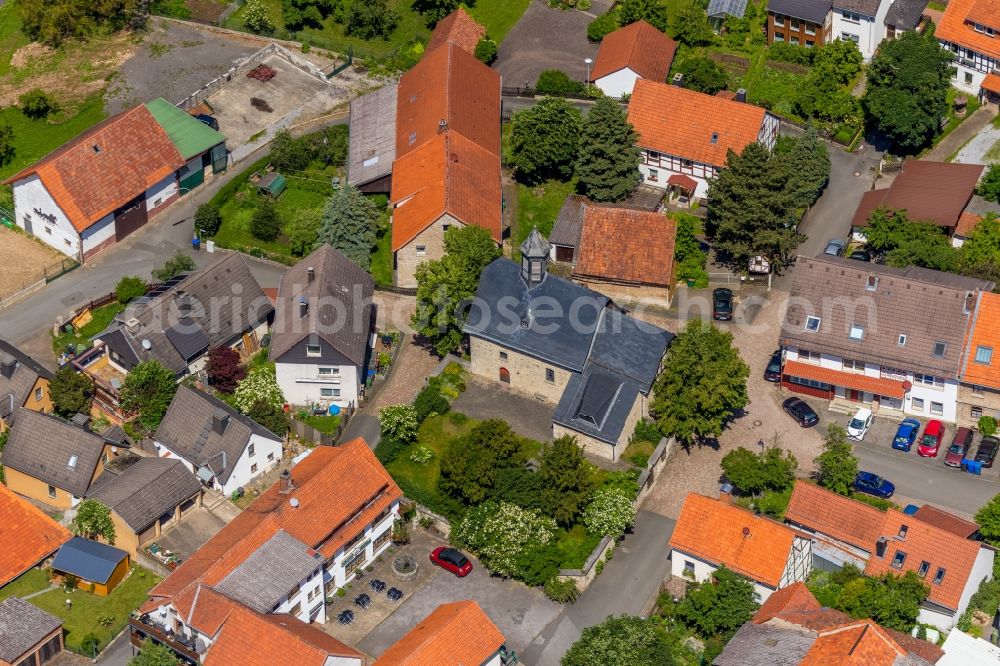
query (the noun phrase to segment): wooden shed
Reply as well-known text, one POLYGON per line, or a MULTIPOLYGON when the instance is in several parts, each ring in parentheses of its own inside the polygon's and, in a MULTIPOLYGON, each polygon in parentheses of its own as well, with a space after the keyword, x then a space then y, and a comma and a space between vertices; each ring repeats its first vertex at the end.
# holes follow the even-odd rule
POLYGON ((78 588, 90 591, 93 584, 93 592, 99 596, 107 596, 123 580, 129 569, 130 558, 128 553, 112 546, 76 536, 61 547, 52 562, 52 569, 57 574, 71 574, 80 578, 78 588))

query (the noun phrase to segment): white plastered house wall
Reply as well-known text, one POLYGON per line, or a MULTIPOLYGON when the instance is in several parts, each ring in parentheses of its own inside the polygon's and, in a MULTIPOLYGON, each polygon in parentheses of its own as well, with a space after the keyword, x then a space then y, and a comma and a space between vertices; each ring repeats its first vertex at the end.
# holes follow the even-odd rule
POLYGON ((952 628, 968 607, 971 598, 978 590, 982 582, 992 577, 993 566, 995 555, 994 551, 985 547, 981 547, 968 577, 959 602, 957 610, 953 613, 947 608, 922 606, 918 618, 918 622, 930 624, 946 632, 952 628))
POLYGON ((877 50, 885 34, 885 18, 892 0, 883 0, 880 4, 874 17, 838 8, 831 9, 832 21, 831 38, 836 39, 846 39, 848 35, 856 36, 859 49, 865 61, 869 62, 877 50))
MULTIPOLYGON (((280 462, 282 454, 282 441, 263 437, 257 434, 252 434, 246 446, 240 456, 227 482, 223 485, 217 479, 213 481, 212 487, 227 496, 231 495, 233 491, 240 487, 244 487, 255 478, 272 468, 280 462)), ((198 467, 194 463, 172 450, 165 444, 159 441, 155 441, 156 450, 159 457, 166 457, 180 460, 190 472, 197 473, 198 467)))
MULTIPOLYGON (((23 179, 15 182, 12 187, 13 193, 16 222, 19 226, 55 249, 72 258, 79 260, 81 253, 81 236, 70 221, 65 213, 51 195, 37 175, 33 174, 23 179)), ((102 219, 97 225, 103 225, 106 221, 102 219)), ((113 232, 113 222, 111 226, 113 232)))
POLYGON ((333 404, 343 407, 359 402, 360 369, 354 365, 340 365, 309 363, 279 363, 275 364, 277 381, 287 403, 295 405, 324 404, 328 405, 333 404))
POLYGON ((594 80, 594 84, 607 96, 615 98, 619 98, 626 94, 630 95, 632 93, 636 80, 641 77, 629 67, 625 67, 621 69, 594 80))
POLYGON ((171 198, 179 193, 179 188, 176 173, 172 173, 156 184, 147 190, 145 195, 147 212, 155 209, 171 198))
MULTIPOLYGON (((672 576, 697 582, 704 582, 710 579, 714 573, 719 567, 704 560, 674 548, 670 555, 672 576)), ((756 602, 763 603, 776 590, 757 581, 751 581, 753 584, 756 602)))

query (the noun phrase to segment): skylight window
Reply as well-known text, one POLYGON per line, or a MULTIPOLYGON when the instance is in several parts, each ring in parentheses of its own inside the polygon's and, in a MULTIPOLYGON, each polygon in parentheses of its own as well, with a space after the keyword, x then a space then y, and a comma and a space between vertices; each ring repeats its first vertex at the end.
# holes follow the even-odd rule
POLYGON ((938 341, 934 343, 933 352, 933 356, 940 358, 945 356, 946 351, 947 347, 946 343, 938 341))
POLYGON ((898 569, 901 569, 905 561, 907 555, 905 552, 897 550, 895 554, 891 563, 891 566, 898 569))
POLYGON ((918 572, 919 577, 925 577, 929 571, 930 563, 926 561, 922 561, 919 567, 918 572))
POLYGON ((933 580, 934 584, 940 585, 942 582, 946 572, 945 568, 939 567, 937 571, 933 580))
POLYGON ((982 346, 978 346, 976 351, 975 360, 976 363, 989 365, 991 362, 993 349, 992 347, 982 346))
POLYGON ((75 468, 78 461, 78 457, 76 454, 72 454, 67 465, 71 468, 75 468))
POLYGON ((864 328, 860 326, 856 325, 852 325, 849 333, 849 337, 853 340, 862 340, 864 336, 864 328))
POLYGON ((821 320, 819 317, 811 316, 806 317, 805 330, 812 332, 816 332, 820 329, 821 320))

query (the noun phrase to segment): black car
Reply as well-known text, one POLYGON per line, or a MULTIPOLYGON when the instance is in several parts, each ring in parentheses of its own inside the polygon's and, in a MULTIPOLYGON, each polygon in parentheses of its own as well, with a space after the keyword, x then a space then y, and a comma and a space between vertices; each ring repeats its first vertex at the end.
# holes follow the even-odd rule
POLYGON ((733 295, 732 290, 725 288, 717 288, 713 290, 713 319, 723 321, 732 320, 733 312, 733 295))
POLYGON ((764 379, 769 382, 780 382, 781 378, 782 358, 781 350, 777 350, 773 354, 768 362, 764 372, 764 379))
POLYGON ((856 250, 850 254, 848 258, 854 260, 862 261, 867 262, 871 262, 871 256, 869 252, 865 250, 856 250))
POLYGON ((806 428, 814 426, 818 423, 819 418, 815 411, 802 399, 795 397, 787 398, 783 403, 783 409, 802 427, 806 428))
POLYGON ((993 463, 997 456, 998 450, 1000 450, 1000 440, 992 436, 984 436, 981 441, 974 457, 974 461, 982 463, 983 466, 988 468, 993 466, 993 463))
POLYGON ((204 124, 217 131, 219 128, 219 126, 216 118, 210 115, 206 114, 197 114, 195 117, 196 119, 204 124))

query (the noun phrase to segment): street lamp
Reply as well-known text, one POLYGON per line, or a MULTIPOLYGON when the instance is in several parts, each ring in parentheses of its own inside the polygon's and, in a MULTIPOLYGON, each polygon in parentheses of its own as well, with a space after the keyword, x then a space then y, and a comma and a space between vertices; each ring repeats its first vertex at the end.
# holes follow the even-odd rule
POLYGON ((584 61, 586 65, 587 73, 585 83, 589 85, 590 83, 590 68, 593 61, 592 59, 588 57, 584 61))

